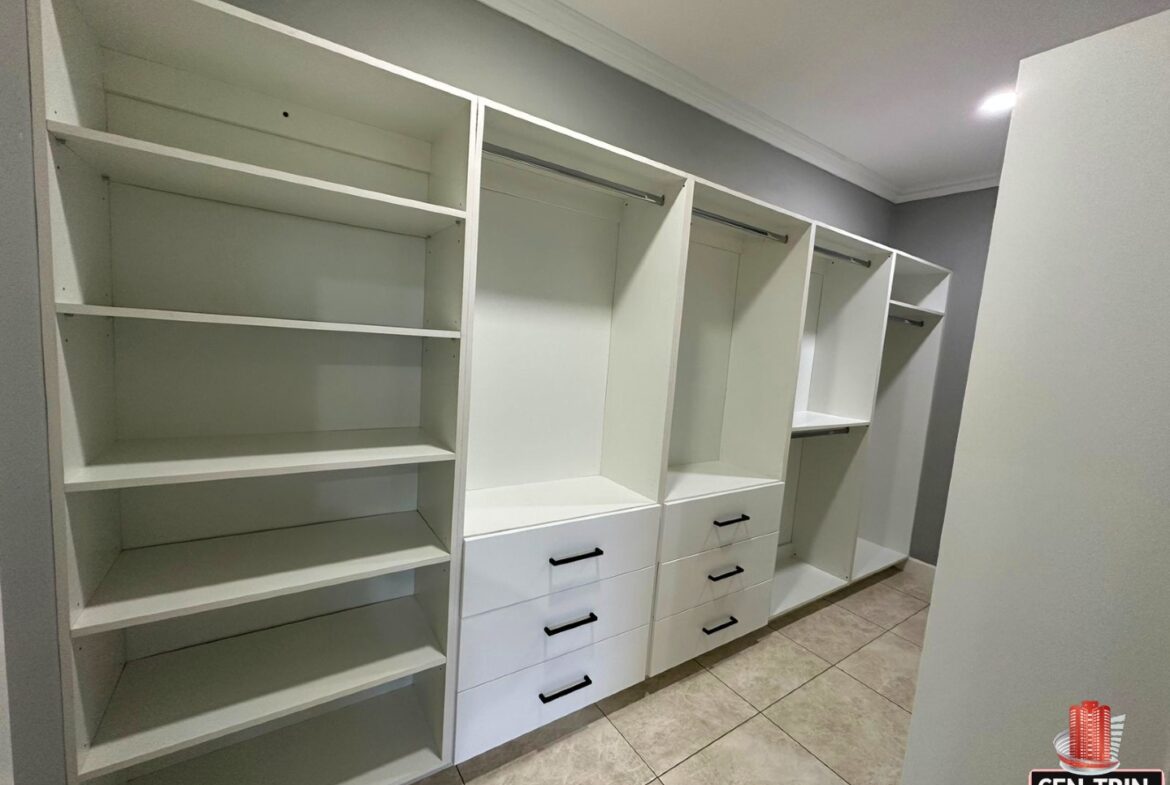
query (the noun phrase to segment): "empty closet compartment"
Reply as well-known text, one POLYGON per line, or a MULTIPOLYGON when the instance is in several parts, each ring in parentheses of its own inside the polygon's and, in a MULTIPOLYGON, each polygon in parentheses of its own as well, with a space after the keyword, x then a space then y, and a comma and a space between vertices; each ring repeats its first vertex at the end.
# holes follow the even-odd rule
MULTIPOLYGON (((942 339, 944 316, 931 310, 891 301, 873 422, 870 427, 865 487, 858 543, 853 572, 855 579, 870 575, 907 558, 917 507, 929 420, 942 339)), ((906 292, 905 279, 942 278, 941 282, 930 284, 938 303, 945 304, 948 273, 944 268, 897 254, 893 290, 906 292)))
POLYGON ((115 180, 221 200, 425 236, 464 217, 471 117, 471 99, 409 72, 213 0, 40 0, 47 118, 50 131, 115 180))
POLYGON ((812 240, 812 224, 710 185, 698 182, 695 192, 689 244, 670 437, 666 501, 740 490, 783 479, 783 465, 800 350, 801 320, 812 240))
POLYGON ((633 509, 657 503, 665 454, 665 428, 674 330, 679 306, 686 225, 690 218, 690 194, 682 175, 490 105, 485 113, 483 182, 475 302, 475 343, 471 389, 465 534, 469 536, 633 509))
POLYGON ((851 578, 863 493, 868 428, 850 427, 794 435, 790 448, 776 567, 772 588, 772 616, 779 615, 823 596, 845 585, 851 578))
POLYGON ((937 316, 946 312, 950 271, 938 265, 903 253, 898 251, 891 290, 891 308, 920 309, 924 314, 937 316))
POLYGON ((867 424, 871 418, 881 358, 883 332, 893 269, 893 252, 852 235, 818 225, 816 230, 797 385, 793 432, 867 424))

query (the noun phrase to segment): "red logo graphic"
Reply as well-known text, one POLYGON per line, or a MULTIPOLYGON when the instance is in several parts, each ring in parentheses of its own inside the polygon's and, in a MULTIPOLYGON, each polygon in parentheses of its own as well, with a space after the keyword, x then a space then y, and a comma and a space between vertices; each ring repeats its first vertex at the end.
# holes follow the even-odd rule
POLYGON ((1054 742, 1061 768, 1070 773, 1084 775, 1094 775, 1105 774, 1116 770, 1120 764, 1118 755, 1126 715, 1113 716, 1109 706, 1100 704, 1096 701, 1087 700, 1069 708, 1069 728, 1056 736, 1054 742))

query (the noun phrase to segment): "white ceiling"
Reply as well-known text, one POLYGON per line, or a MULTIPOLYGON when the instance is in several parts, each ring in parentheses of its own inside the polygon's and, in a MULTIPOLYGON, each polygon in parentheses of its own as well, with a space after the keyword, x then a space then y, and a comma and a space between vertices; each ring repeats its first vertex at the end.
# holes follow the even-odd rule
POLYGON ((481 0, 487 4, 668 93, 888 199, 904 201, 996 185, 1009 121, 1006 117, 987 119, 976 115, 977 104, 992 91, 1013 86, 1019 59, 1170 7, 1168 0, 717 0, 481 0))

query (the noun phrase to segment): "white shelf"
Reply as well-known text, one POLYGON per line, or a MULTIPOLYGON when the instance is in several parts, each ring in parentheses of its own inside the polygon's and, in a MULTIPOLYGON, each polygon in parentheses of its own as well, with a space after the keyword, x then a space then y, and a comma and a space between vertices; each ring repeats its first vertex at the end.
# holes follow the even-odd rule
POLYGON ((778 563, 773 582, 771 616, 775 617, 806 604, 828 594, 845 585, 846 581, 821 570, 793 557, 789 556, 781 559, 778 563))
POLYGON ((656 503, 603 476, 585 477, 476 490, 466 493, 464 536, 482 535, 502 531, 650 506, 656 503))
POLYGON ((669 468, 667 482, 666 501, 672 501, 735 491, 772 484, 779 484, 779 480, 753 474, 721 461, 706 462, 673 466, 669 468))
POLYGON ((90 779, 292 715, 339 698, 347 697, 444 664, 445 660, 415 599, 403 598, 225 639, 130 662, 125 666, 91 745, 80 761, 81 778, 90 779))
POLYGON ((414 337, 458 339, 461 335, 458 331, 319 321, 203 313, 195 312, 70 303, 56 303, 57 314, 102 317, 123 318, 205 324, 369 334, 414 337))
POLYGON ((464 211, 235 161, 48 120, 49 133, 111 180, 168 192, 395 233, 427 237, 466 218, 464 211))
POLYGON ((121 553, 71 625, 74 636, 87 635, 383 575, 448 561, 450 557, 420 516, 412 511, 126 550, 121 553))
POLYGON ((869 424, 869 420, 842 417, 825 413, 813 411, 799 411, 794 414, 792 431, 796 433, 829 429, 846 427, 865 426, 869 424))
POLYGON ((889 305, 889 315, 902 318, 920 320, 924 319, 933 320, 944 316, 943 312, 933 309, 894 300, 890 300, 889 305))
POLYGON ((453 460, 455 454, 420 428, 389 428, 379 429, 177 438, 142 439, 119 441, 88 465, 67 470, 65 479, 66 491, 81 491, 361 468, 453 460))
POLYGON ((857 547, 852 576, 852 580, 856 581, 881 571, 907 559, 907 555, 885 547, 860 537, 857 541, 857 547))
POLYGON ((316 785, 402 785, 438 770, 444 766, 429 732, 430 724, 413 688, 405 687, 243 742, 130 781, 134 785, 316 785))

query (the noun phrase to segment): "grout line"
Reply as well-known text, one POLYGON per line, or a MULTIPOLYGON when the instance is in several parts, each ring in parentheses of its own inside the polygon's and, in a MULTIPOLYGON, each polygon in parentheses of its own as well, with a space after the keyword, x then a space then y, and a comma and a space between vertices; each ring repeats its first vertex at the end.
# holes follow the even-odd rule
POLYGON ((811 756, 848 785, 853 785, 844 776, 806 746, 789 733, 775 721, 762 712, 763 716, 787 738, 791 740, 811 756))
POLYGON ((848 672, 834 666, 835 669, 866 689, 873 693, 903 712, 909 715, 913 712, 906 709, 894 701, 863 682, 859 679, 848 672))
POLYGON ((685 757, 680 761, 669 768, 661 774, 655 775, 659 779, 685 763, 723 738, 736 730, 748 722, 763 714, 748 704, 754 713, 714 739, 685 757))
POLYGON ((602 718, 615 730, 622 739, 642 762, 648 771, 652 774, 652 778, 647 783, 653 782, 658 777, 653 768, 633 744, 622 732, 604 711, 601 710, 598 704, 598 710, 601 711, 602 718))

